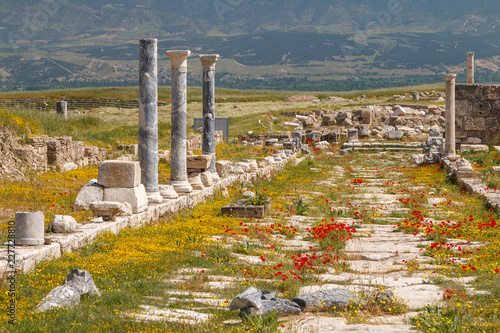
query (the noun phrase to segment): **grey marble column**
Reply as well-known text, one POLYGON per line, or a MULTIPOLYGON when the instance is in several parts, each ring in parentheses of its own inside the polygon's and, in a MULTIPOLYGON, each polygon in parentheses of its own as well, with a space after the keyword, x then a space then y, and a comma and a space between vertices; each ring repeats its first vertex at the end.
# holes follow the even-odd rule
POLYGON ((158 180, 158 92, 157 65, 157 39, 141 39, 139 43, 140 44, 139 65, 139 122, 138 155, 141 171, 141 181, 145 188, 148 195, 148 201, 153 202, 161 202, 162 198, 159 193, 158 180))
POLYGON ((172 100, 171 119, 171 172, 170 183, 178 193, 190 193, 193 189, 188 180, 186 157, 187 149, 187 126, 186 122, 187 110, 187 58, 192 53, 188 50, 177 50, 173 51, 166 51, 171 61, 172 100))
POLYGON ((467 83, 470 84, 474 84, 474 75, 475 67, 474 52, 468 52, 467 55, 468 56, 467 63, 467 83))
POLYGON ((62 118, 67 119, 67 102, 65 101, 58 101, 56 104, 56 108, 57 114, 61 116, 62 118))
POLYGON ((456 150, 455 145, 456 138, 455 137, 455 84, 456 74, 445 74, 446 82, 446 99, 445 122, 445 157, 452 155, 455 155, 456 150))
POLYGON ((216 170, 216 161, 215 122, 215 69, 217 60, 219 59, 219 55, 215 54, 211 54, 207 55, 199 55, 203 69, 203 127, 202 150, 203 155, 213 155, 209 169, 212 174, 213 181, 218 181, 219 177, 216 170))

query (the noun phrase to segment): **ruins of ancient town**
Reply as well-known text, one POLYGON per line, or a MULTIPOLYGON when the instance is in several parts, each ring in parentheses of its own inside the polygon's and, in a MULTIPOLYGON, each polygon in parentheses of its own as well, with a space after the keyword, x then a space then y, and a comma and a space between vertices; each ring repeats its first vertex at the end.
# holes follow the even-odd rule
POLYGON ((1 232, 2 236, 0 275, 2 279, 0 329, 21 332, 47 331, 180 332, 499 332, 497 293, 500 277, 499 219, 500 199, 500 86, 475 79, 476 61, 474 52, 465 53, 459 69, 439 74, 439 83, 428 89, 424 86, 350 93, 277 95, 216 88, 219 66, 225 62, 222 54, 168 48, 160 37, 139 39, 136 99, 30 99, 4 99, 0 113, 1 232), (169 62, 170 84, 167 89, 159 74, 159 63, 169 62), (198 88, 189 83, 195 70, 201 82, 198 88))

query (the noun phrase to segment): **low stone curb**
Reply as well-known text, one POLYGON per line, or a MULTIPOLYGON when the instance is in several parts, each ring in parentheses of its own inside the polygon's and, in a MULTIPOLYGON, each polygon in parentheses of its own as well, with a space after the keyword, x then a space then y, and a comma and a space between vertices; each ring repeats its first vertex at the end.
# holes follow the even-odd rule
MULTIPOLYGON (((27 246, 17 246, 15 250, 16 260, 16 270, 26 272, 33 270, 39 262, 60 258, 62 254, 77 250, 91 244, 102 232, 110 232, 117 234, 124 228, 138 228, 157 221, 161 218, 171 216, 185 209, 191 208, 211 197, 215 196, 216 190, 230 186, 236 181, 245 182, 250 182, 261 176, 270 176, 272 171, 282 169, 289 162, 294 161, 298 164, 295 153, 285 160, 269 165, 254 172, 230 175, 226 178, 222 178, 213 186, 200 190, 194 191, 187 195, 158 204, 151 204, 144 212, 123 217, 116 217, 116 221, 103 223, 102 218, 91 219, 89 223, 79 226, 74 233, 64 234, 50 234, 45 237, 51 241, 51 245, 27 246)), ((0 250, 0 255, 3 260, 0 263, 0 277, 6 273, 8 267, 7 250, 5 244, 0 250)))
POLYGON ((458 168, 455 161, 450 161, 446 159, 441 159, 442 166, 449 172, 453 174, 457 183, 458 184, 464 187, 469 191, 478 194, 484 198, 492 209, 498 212, 500 211, 500 194, 497 190, 488 188, 488 187, 479 177, 475 171, 472 177, 461 177, 457 172, 458 168))

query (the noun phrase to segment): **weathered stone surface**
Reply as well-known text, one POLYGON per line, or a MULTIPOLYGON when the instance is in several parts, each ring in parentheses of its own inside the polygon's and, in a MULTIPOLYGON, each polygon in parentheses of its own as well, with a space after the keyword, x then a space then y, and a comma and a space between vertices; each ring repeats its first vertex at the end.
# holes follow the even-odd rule
POLYGON ((42 312, 55 308, 70 307, 79 304, 81 295, 86 294, 90 296, 100 296, 100 293, 95 284, 89 272, 84 270, 74 269, 66 278, 62 286, 59 286, 55 288, 46 295, 37 306, 37 311, 42 312))
POLYGON ((257 315, 266 316, 275 311, 276 315, 286 315, 288 314, 293 315, 300 314, 301 308, 295 303, 288 300, 278 299, 275 298, 275 294, 268 291, 262 291, 254 287, 251 287, 237 296, 231 301, 229 309, 232 310, 240 310, 240 316, 252 316, 257 315))
POLYGON ((55 215, 53 220, 50 225, 50 229, 54 232, 57 233, 69 233, 74 232, 78 224, 75 219, 71 216, 57 215, 55 215))
POLYGON ((41 212, 32 213, 24 212, 17 212, 15 215, 15 245, 30 245, 35 246, 44 244, 44 230, 45 232, 44 214, 41 212))
POLYGON ((489 147, 487 145, 479 144, 461 144, 460 149, 463 151, 471 151, 469 150, 476 151, 483 151, 487 152, 489 151, 489 147))
POLYGON ((159 185, 159 191, 161 196, 165 199, 176 199, 180 196, 175 191, 172 185, 159 185))
POLYGON ((231 302, 229 306, 229 310, 238 310, 243 309, 249 307, 253 307, 257 309, 261 308, 263 304, 261 304, 263 292, 255 287, 250 287, 242 293, 236 296, 231 302))
POLYGON ((212 172, 208 170, 209 171, 207 171, 200 173, 200 177, 202 182, 205 187, 209 187, 213 185, 213 183, 212 172))
POLYGON ((188 179, 189 183, 193 189, 194 190, 203 190, 205 187, 202 181, 199 173, 191 173, 193 174, 189 174, 189 178, 188 179))
POLYGON ((109 161, 105 161, 99 166, 98 177, 98 184, 105 187, 124 188, 133 188, 138 186, 141 182, 141 171, 139 162, 121 161, 115 161, 111 160, 109 161))
POLYGON ((387 135, 388 135, 388 139, 397 140, 401 139, 403 137, 403 133, 402 131, 392 130, 390 131, 389 131, 387 135))
POLYGON ((95 201, 97 202, 92 202, 89 206, 93 213, 97 217, 102 217, 106 221, 111 220, 118 215, 123 216, 132 215, 132 207, 129 203, 106 201, 95 201))
POLYGON ((61 169, 63 172, 67 172, 69 171, 76 170, 78 169, 78 165, 76 163, 72 162, 68 162, 63 165, 61 169))
POLYGON ((56 111, 58 115, 65 119, 67 118, 67 102, 65 101, 58 101, 56 104, 56 111))
POLYGON ((355 142, 359 142, 358 137, 359 131, 356 129, 349 129, 348 132, 348 142, 354 143, 355 142))
POLYGON ((75 269, 70 273, 68 274, 63 283, 63 286, 71 287, 78 291, 81 294, 87 294, 90 296, 99 296, 101 295, 98 289, 95 284, 93 279, 90 273, 85 270, 75 269))
POLYGON ((209 169, 211 163, 212 157, 212 155, 192 155, 186 157, 187 169, 203 169, 201 170, 209 169))
POLYGON ((97 183, 96 179, 95 181, 90 182, 89 184, 84 186, 80 191, 76 199, 75 198, 74 206, 75 210, 88 210, 91 202, 98 201, 103 201, 103 187, 97 183))
POLYGON ((429 129, 429 136, 434 137, 440 137, 441 135, 440 131, 439 130, 439 129, 433 127, 429 129))
POLYGON ((298 304, 304 312, 325 312, 330 310, 334 307, 339 308, 345 307, 349 305, 362 304, 366 303, 366 302, 350 291, 346 289, 335 288, 333 289, 322 290, 312 293, 301 295, 295 298, 291 301, 298 304))
POLYGON ((293 315, 297 315, 301 313, 301 309, 300 306, 292 301, 281 299, 273 299, 269 300, 261 300, 261 308, 257 309, 253 307, 248 307, 241 310, 240 316, 256 316, 254 315, 263 316, 267 316, 274 312, 276 316, 293 315))
POLYGON ((218 174, 220 178, 227 178, 228 176, 229 168, 232 162, 224 160, 219 160, 217 161, 216 162, 216 166, 217 174, 218 174))
POLYGON ((147 208, 148 204, 148 200, 146 192, 144 187, 141 183, 139 186, 132 188, 105 188, 103 198, 104 201, 127 202, 131 205, 134 215, 143 211, 147 208))
POLYGON ((372 134, 371 133, 369 126, 365 125, 363 125, 359 127, 359 137, 364 138, 368 137, 372 134))
POLYGON ((58 286, 49 292, 41 301, 38 305, 36 311, 40 312, 44 312, 48 310, 56 308, 69 307, 74 306, 80 303, 80 293, 75 289, 70 287, 64 286, 58 286))

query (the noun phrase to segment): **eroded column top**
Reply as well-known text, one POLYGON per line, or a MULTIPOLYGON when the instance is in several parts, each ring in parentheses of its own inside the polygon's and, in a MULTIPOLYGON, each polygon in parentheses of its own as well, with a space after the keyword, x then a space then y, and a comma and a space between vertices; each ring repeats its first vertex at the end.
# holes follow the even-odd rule
POLYGON ((444 77, 445 77, 447 82, 454 81, 457 75, 458 74, 445 74, 444 77))
POLYGON ((187 68, 187 58, 191 55, 191 51, 189 50, 170 50, 172 51, 167 51, 167 55, 170 59, 172 68, 187 68))
POLYGON ((146 38, 144 39, 140 39, 140 43, 150 44, 153 43, 157 43, 157 38, 146 38))
POLYGON ((217 54, 200 54, 199 57, 203 67, 215 67, 216 63, 219 58, 219 55, 217 54))
POLYGON ((467 52, 467 54, 470 58, 471 57, 475 55, 475 52, 467 52))

